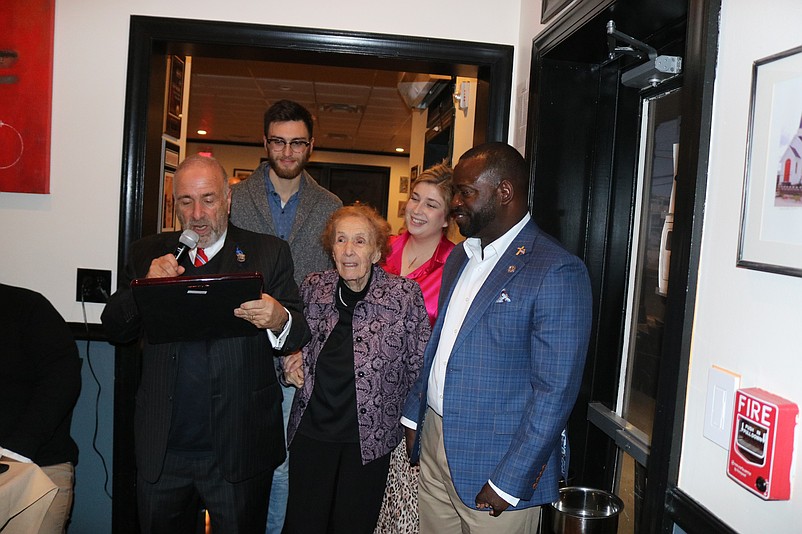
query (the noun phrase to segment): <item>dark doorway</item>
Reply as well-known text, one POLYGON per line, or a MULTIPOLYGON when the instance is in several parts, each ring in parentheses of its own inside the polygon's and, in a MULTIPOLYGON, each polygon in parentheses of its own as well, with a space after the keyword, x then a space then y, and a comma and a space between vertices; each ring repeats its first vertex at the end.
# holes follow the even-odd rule
MULTIPOLYGON (((715 70, 717 0, 690 2, 682 0, 591 0, 566 11, 534 40, 526 150, 534 177, 531 193, 533 216, 540 226, 559 239, 588 265, 594 296, 594 326, 579 398, 569 421, 573 484, 615 491, 622 485, 620 474, 625 462, 637 462, 627 482, 635 495, 627 514, 635 519, 629 525, 619 525, 619 532, 654 533, 671 531, 671 519, 664 503, 677 479, 699 245, 712 100, 712 80, 715 70), (664 310, 659 325, 648 323, 628 337, 627 307, 634 288, 633 248, 650 219, 640 217, 639 201, 643 196, 640 170, 649 158, 639 147, 649 140, 642 125, 650 109, 645 105, 663 95, 673 95, 677 135, 668 146, 678 145, 675 198, 668 292, 655 294, 657 279, 647 279, 650 306, 657 302, 664 310), (622 74, 639 65, 642 59, 609 53, 606 28, 611 19, 619 30, 657 50, 657 54, 683 57, 683 74, 658 86, 629 87, 622 84, 622 74), (621 378, 630 339, 659 326, 661 335, 644 336, 642 376, 649 378, 633 385, 650 388, 648 431, 642 431, 629 420, 635 411, 626 409, 626 384, 621 378), (649 358, 652 352, 659 353, 659 361, 649 358)), ((653 229, 658 233, 665 223, 659 212, 653 229)), ((666 182, 670 199, 672 173, 666 182)))
POLYGON ((376 209, 383 218, 388 216, 388 197, 390 178, 390 168, 375 166, 316 163, 312 162, 307 165, 306 170, 319 184, 335 194, 341 199, 344 205, 349 205, 357 202, 369 205, 376 209))
MULTIPOLYGON (((131 242, 154 231, 158 209, 160 153, 167 58, 170 54, 289 62, 299 64, 345 66, 477 77, 481 87, 488 91, 488 105, 476 122, 484 127, 474 135, 478 141, 507 140, 511 91, 513 50, 510 46, 403 36, 178 19, 131 16, 124 130, 118 272, 122 272, 131 242)), ((137 532, 133 422, 134 398, 139 378, 137 346, 117 347, 115 366, 114 495, 112 514, 112 530, 119 533, 137 532)))

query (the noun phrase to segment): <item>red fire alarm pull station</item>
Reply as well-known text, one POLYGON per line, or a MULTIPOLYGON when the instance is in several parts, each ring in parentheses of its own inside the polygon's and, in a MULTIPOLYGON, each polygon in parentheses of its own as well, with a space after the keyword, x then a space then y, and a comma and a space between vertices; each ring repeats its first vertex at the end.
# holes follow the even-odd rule
POLYGON ((765 500, 790 500, 791 484, 791 471, 794 449, 794 433, 799 410, 797 405, 783 398, 758 388, 746 388, 737 391, 735 397, 734 412, 728 463, 728 475, 745 488, 765 500))

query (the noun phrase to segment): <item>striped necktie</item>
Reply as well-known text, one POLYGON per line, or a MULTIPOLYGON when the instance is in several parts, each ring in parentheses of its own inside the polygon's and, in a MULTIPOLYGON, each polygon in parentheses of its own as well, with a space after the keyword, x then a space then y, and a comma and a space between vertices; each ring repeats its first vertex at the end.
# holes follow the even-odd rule
POLYGON ((207 263, 208 259, 203 249, 204 248, 198 248, 196 254, 194 262, 194 267, 200 267, 207 263))

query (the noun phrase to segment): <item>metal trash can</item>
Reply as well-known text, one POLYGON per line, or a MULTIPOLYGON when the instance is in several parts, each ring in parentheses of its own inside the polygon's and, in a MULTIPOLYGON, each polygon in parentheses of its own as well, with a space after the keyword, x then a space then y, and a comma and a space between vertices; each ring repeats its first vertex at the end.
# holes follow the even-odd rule
POLYGON ((618 526, 618 516, 624 508, 623 502, 618 496, 602 490, 583 487, 570 486, 559 489, 560 495, 558 501, 543 507, 543 523, 542 533, 547 534, 616 534, 618 526))

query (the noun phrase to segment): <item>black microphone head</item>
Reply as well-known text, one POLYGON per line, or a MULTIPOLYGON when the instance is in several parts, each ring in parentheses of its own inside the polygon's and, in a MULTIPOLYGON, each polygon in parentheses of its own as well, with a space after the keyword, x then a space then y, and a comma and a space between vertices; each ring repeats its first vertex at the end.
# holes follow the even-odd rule
POLYGON ((195 248, 199 239, 198 234, 192 230, 187 229, 182 232, 179 238, 179 242, 184 245, 186 245, 190 249, 195 248))

